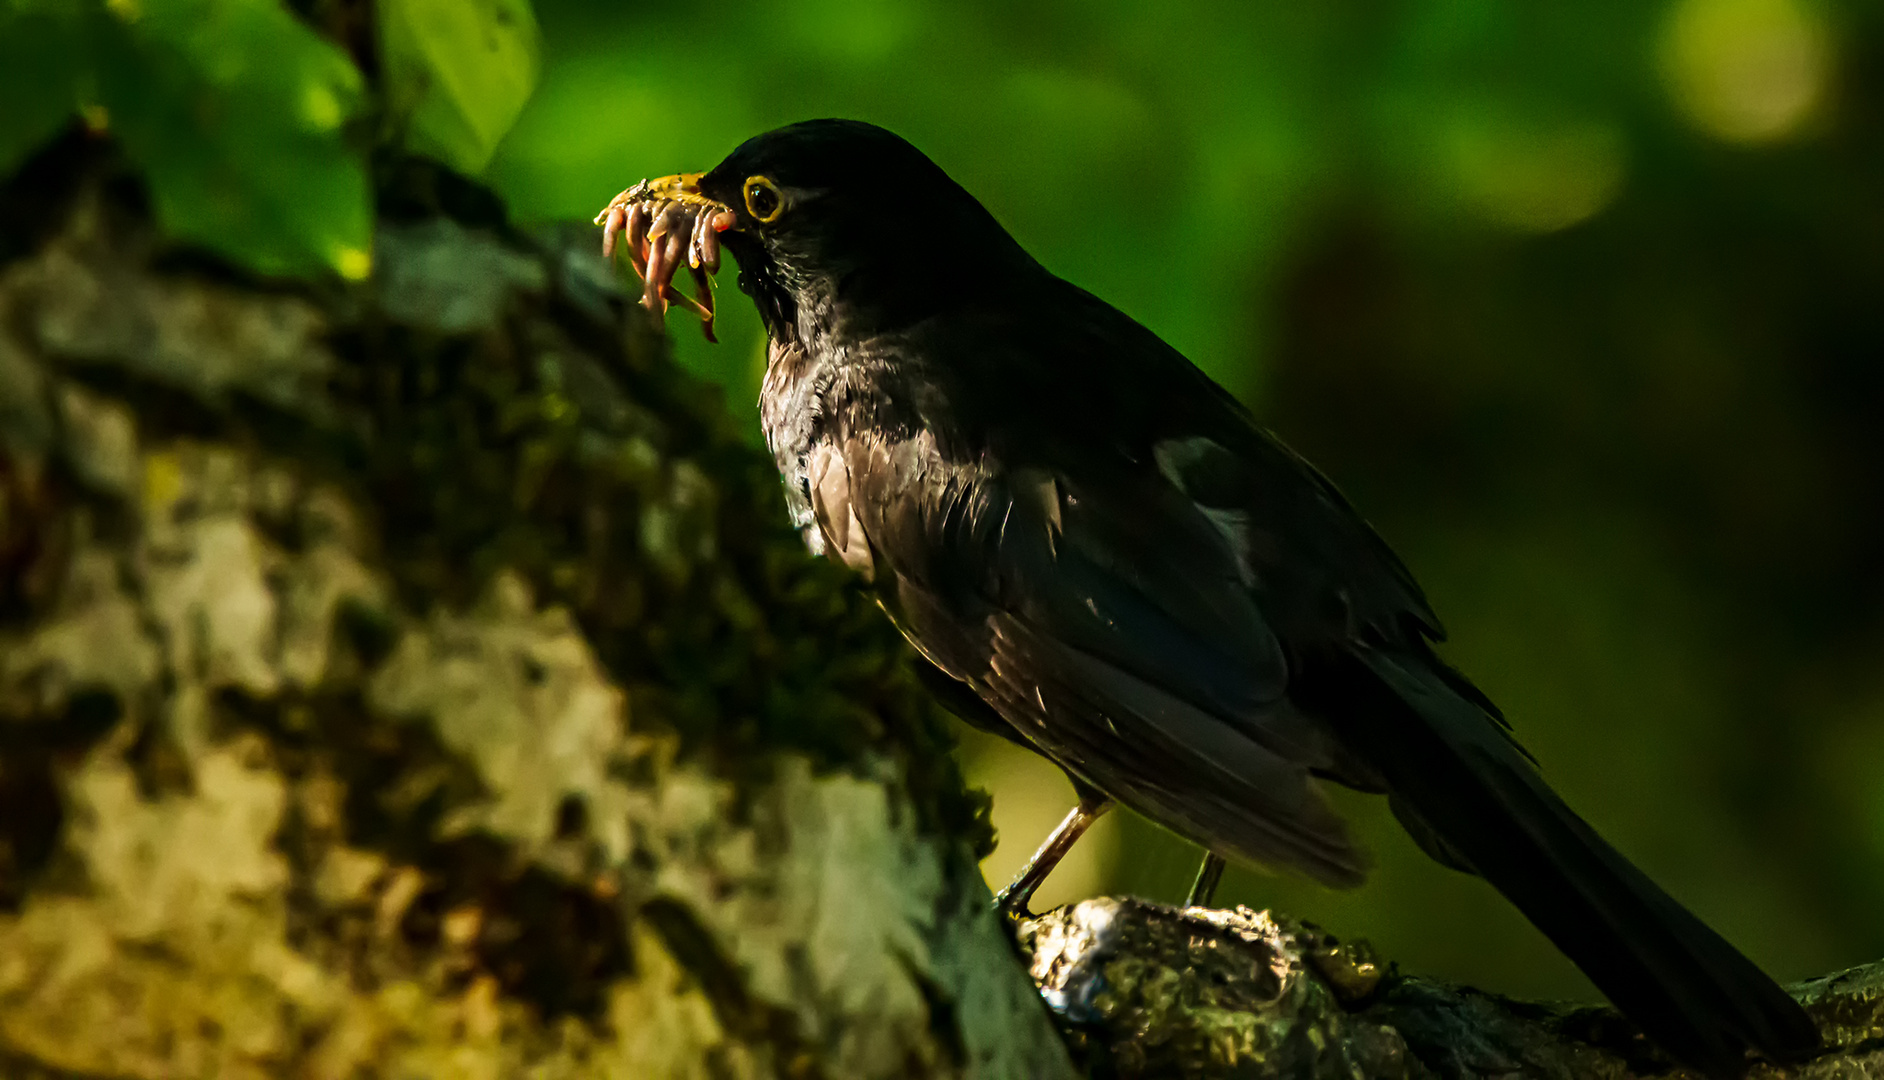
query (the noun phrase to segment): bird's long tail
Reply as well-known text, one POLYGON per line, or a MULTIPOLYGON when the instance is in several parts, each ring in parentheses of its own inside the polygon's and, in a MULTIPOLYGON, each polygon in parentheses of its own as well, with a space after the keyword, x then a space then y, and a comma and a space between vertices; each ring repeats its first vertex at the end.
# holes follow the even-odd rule
POLYGON ((1394 793, 1447 847, 1507 897, 1593 981, 1625 1015, 1678 1060, 1718 1078, 1745 1073, 1749 1048, 1781 1063, 1808 1055, 1820 1044, 1817 1029, 1802 1008, 1761 970, 1646 877, 1564 804, 1487 715, 1456 691, 1423 657, 1403 657, 1364 647, 1349 654, 1360 661, 1343 676, 1342 706, 1333 717, 1352 746, 1364 747, 1394 793))

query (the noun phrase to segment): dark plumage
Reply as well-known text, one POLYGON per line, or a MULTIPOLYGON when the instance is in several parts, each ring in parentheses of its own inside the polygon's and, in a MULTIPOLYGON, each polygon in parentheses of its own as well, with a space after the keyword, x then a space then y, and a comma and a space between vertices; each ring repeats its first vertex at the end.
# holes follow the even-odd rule
POLYGON ((1748 1049, 1782 1061, 1811 1052, 1819 1037, 1803 1010, 1764 974, 1630 865, 1547 788, 1487 697, 1432 653, 1441 626, 1408 570, 1323 476, 1254 423, 1245 409, 1145 327, 1037 264, 975 199, 902 138, 867 124, 826 119, 790 126, 749 140, 709 173, 644 184, 712 211, 771 338, 761 415, 794 519, 810 545, 863 573, 960 713, 1050 756, 1073 776, 1095 811, 1108 795, 1222 856, 1297 869, 1334 886, 1359 882, 1364 862, 1318 785, 1322 779, 1386 795, 1421 846, 1441 862, 1482 875, 1522 910, 1629 1015, 1676 1057, 1719 1077, 1742 1073, 1748 1049))

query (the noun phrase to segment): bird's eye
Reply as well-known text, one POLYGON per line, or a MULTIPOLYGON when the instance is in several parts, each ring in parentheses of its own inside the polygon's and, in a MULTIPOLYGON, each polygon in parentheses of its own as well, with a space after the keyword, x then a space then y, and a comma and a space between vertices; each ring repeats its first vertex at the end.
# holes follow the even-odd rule
POLYGON ((778 218, 783 208, 783 201, 775 185, 765 176, 752 176, 745 182, 744 195, 747 209, 754 219, 761 223, 771 223, 778 218))

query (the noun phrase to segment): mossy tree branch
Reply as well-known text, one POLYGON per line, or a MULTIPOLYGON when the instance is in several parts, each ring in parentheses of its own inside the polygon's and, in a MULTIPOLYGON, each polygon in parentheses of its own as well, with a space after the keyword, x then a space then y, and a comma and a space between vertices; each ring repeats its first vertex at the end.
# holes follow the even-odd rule
MULTIPOLYGON (((1032 956, 1032 971, 1082 1064, 1095 1076, 1130 1078, 1378 1078, 1382 1080, 1472 1080, 1496 1076, 1603 1080, 1687 1075, 1609 1007, 1530 1003, 1400 973, 1376 960, 1365 945, 1345 945, 1309 925, 1267 912, 1182 910, 1134 900, 1097 899, 1063 908, 1022 924, 1021 937, 1032 956)), ((1884 1069, 1884 963, 1808 981, 1794 990, 1823 1030, 1827 1044, 1819 1059, 1787 1070, 1760 1063, 1748 1074, 1755 1079, 1782 1076, 1811 1080, 1873 1075, 1884 1069)))

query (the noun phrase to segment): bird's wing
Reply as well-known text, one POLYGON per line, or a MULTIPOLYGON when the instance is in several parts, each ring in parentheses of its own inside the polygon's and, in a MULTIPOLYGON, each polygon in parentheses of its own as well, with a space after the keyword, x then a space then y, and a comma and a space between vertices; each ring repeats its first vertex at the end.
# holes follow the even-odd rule
POLYGON ((1208 434, 1184 432, 1150 440, 1149 453, 1160 475, 1189 499, 1229 543, 1253 593, 1280 637, 1294 645, 1323 644, 1359 638, 1396 642, 1415 637, 1442 639, 1442 630, 1423 593, 1403 564, 1323 475, 1274 438, 1237 415, 1208 434))
POLYGON ((921 430, 902 438, 871 431, 813 451, 811 498, 829 550, 873 578, 910 639, 943 668, 968 683, 1026 737, 1074 772, 1195 838, 1253 861, 1293 865, 1334 884, 1358 881, 1362 862, 1311 776, 1342 769, 1341 748, 1322 725, 1298 713, 1286 697, 1289 662, 1250 590, 1248 574, 1229 539, 1198 504, 1154 468, 1107 467, 1086 472, 1042 466, 995 472, 979 461, 950 461, 921 430))

